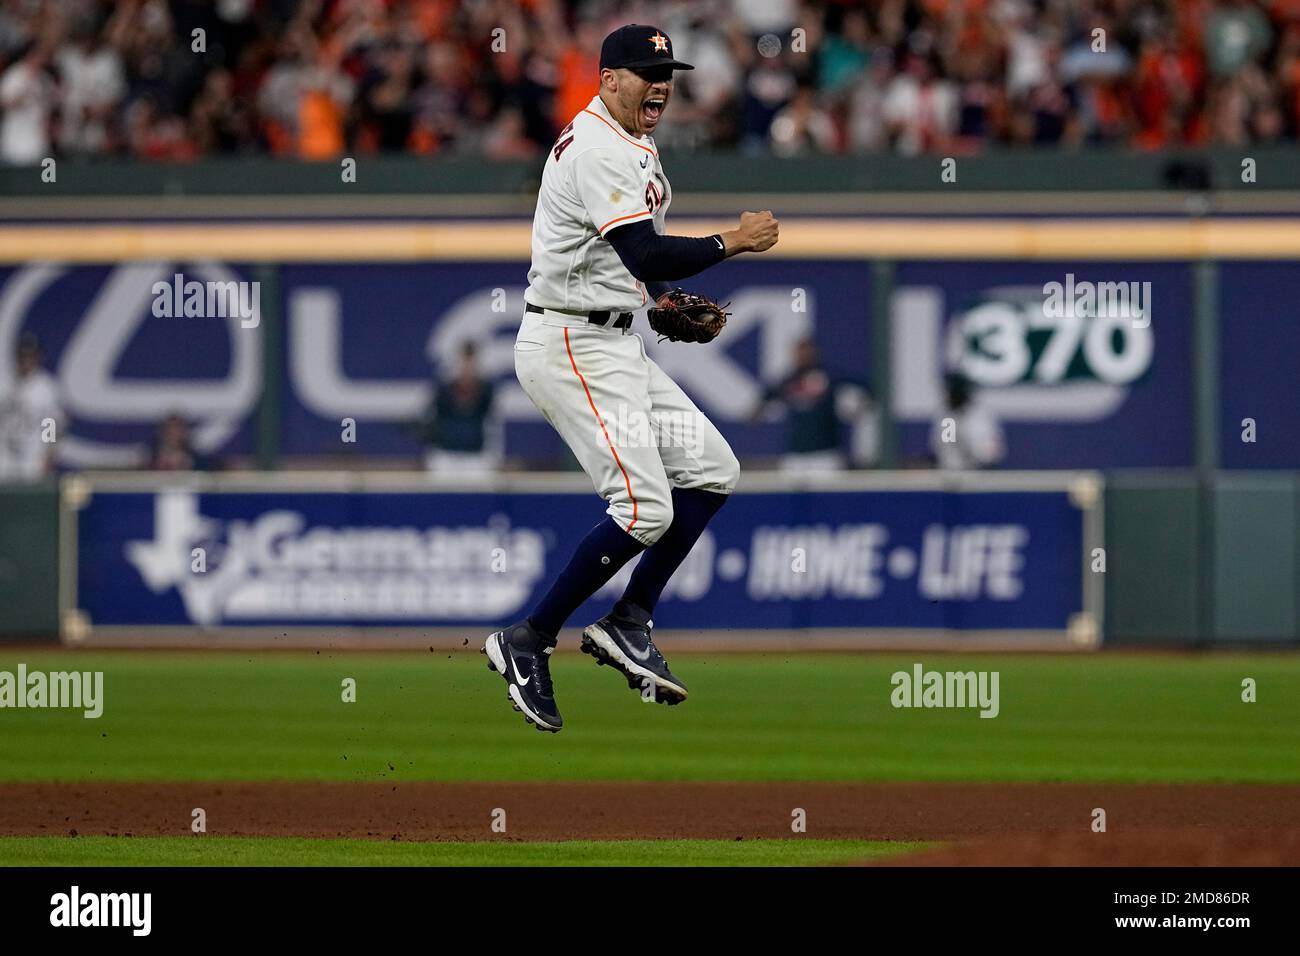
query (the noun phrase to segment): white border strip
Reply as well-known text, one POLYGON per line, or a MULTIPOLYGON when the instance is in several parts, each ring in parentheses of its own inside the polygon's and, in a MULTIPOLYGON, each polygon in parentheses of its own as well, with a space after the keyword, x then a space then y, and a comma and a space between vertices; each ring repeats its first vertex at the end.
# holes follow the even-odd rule
MULTIPOLYGON (((471 479, 433 476, 421 471, 303 471, 261 472, 84 472, 64 480, 64 494, 72 487, 77 495, 104 492, 152 492, 171 489, 209 493, 266 491, 280 493, 368 492, 373 493, 593 493, 589 477, 577 472, 539 472, 501 473, 471 479)), ((1095 490, 1102 480, 1098 471, 1016 471, 948 472, 920 469, 895 471, 849 471, 823 474, 789 475, 773 471, 743 472, 737 494, 812 491, 969 491, 974 492, 1095 490)))

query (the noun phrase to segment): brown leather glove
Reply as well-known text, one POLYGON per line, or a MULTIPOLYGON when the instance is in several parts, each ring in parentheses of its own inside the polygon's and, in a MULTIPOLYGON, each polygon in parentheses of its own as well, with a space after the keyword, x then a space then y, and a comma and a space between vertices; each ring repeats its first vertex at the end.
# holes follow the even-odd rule
POLYGON ((649 310, 647 314, 650 326, 663 340, 705 343, 714 340, 725 325, 729 314, 725 309, 706 297, 687 292, 678 288, 665 293, 658 298, 656 307, 649 310))

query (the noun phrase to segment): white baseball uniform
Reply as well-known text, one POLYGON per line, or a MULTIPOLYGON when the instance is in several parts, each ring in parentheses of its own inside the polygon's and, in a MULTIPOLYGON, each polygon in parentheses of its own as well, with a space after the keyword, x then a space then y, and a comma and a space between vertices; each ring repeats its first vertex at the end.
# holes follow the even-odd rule
POLYGON ((0 481, 37 481, 45 474, 52 447, 45 439, 44 422, 49 418, 61 429, 64 417, 58 398, 58 386, 52 375, 43 369, 38 369, 23 379, 15 378, 10 389, 0 396, 0 481))
POLYGON ((632 276, 604 235, 617 226, 650 218, 661 235, 671 192, 652 137, 628 135, 597 96, 561 133, 545 165, 532 232, 532 257, 526 301, 544 313, 525 312, 515 347, 516 374, 527 395, 563 438, 608 505, 607 513, 630 534, 649 546, 672 524, 672 486, 730 493, 738 480, 739 464, 725 439, 675 382, 647 355, 640 336, 615 327, 613 317, 603 326, 587 321, 588 311, 630 312, 648 302, 643 285, 632 276))

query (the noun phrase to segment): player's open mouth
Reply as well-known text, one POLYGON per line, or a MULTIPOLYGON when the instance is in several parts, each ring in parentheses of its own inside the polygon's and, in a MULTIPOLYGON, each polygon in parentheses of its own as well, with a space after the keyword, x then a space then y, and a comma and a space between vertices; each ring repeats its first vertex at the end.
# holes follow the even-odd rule
POLYGON ((643 104, 642 112, 644 124, 647 128, 655 126, 662 114, 665 104, 665 99, 661 98, 651 98, 643 104))

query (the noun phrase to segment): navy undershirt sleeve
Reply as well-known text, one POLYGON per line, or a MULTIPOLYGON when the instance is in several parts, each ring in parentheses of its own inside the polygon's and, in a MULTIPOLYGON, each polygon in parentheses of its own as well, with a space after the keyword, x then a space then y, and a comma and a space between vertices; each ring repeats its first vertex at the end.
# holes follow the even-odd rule
POLYGON ((646 290, 651 300, 656 301, 665 293, 671 291, 673 287, 672 283, 661 281, 651 281, 644 282, 646 290))
MULTIPOLYGON (((694 275, 725 259, 725 248, 720 235, 698 238, 662 235, 656 232, 650 220, 642 220, 609 230, 605 236, 618 254, 621 260, 635 278, 646 283, 677 281, 694 275)), ((647 291, 654 295, 653 288, 647 284, 647 291)))

